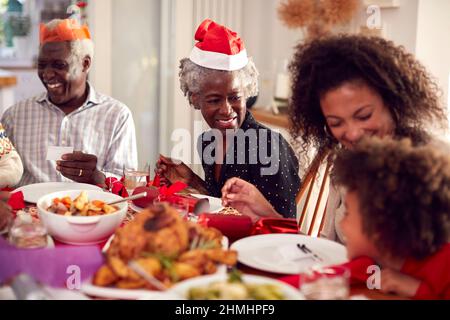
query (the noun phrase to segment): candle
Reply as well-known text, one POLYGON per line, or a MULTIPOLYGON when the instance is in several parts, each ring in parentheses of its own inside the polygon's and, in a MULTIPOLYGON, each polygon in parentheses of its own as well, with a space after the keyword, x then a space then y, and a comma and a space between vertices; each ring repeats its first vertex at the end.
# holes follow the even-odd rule
POLYGON ((275 89, 275 98, 286 100, 289 98, 290 94, 290 86, 291 86, 290 82, 290 78, 288 74, 286 73, 278 73, 277 76, 276 84, 275 89))

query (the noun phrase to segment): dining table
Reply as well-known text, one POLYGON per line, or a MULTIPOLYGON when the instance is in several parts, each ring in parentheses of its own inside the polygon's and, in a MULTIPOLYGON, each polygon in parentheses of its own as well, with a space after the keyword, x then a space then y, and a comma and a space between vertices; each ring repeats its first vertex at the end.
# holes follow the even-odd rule
MULTIPOLYGON (((352 285, 350 288, 350 298, 353 299, 384 300, 401 300, 402 298, 397 296, 383 293, 377 290, 371 290, 364 286, 358 285, 352 285)), ((286 275, 259 270, 251 267, 239 262, 236 267, 244 274, 263 276, 266 277, 283 281, 283 279, 286 275)), ((21 209, 30 213, 34 219, 39 219, 38 212, 36 205, 32 203, 25 203, 25 208, 21 209)), ((125 224, 133 220, 137 212, 132 207, 130 202, 126 216, 123 222, 125 224)), ((55 247, 64 247, 69 248, 78 246, 65 244, 55 240, 55 247)), ((106 243, 106 241, 102 242, 97 245, 101 250, 106 243)), ((90 296, 89 298, 97 299, 97 297, 90 296)), ((239 239, 233 239, 234 242, 239 239)))
MULTIPOLYGON (((349 292, 350 299, 361 300, 407 300, 407 299, 396 295, 388 294, 383 293, 378 290, 374 289, 372 290, 363 285, 351 285, 350 288, 350 294, 349 292)), ((245 274, 249 274, 267 277, 279 280, 281 280, 287 276, 284 274, 273 273, 259 270, 245 265, 241 263, 238 263, 238 269, 245 274)))

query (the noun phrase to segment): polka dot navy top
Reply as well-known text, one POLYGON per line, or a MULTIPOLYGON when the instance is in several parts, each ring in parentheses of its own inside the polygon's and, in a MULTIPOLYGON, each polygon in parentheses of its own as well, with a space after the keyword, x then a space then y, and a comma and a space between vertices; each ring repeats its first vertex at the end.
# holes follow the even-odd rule
POLYGON ((210 195, 216 197, 221 197, 221 190, 226 181, 233 177, 238 177, 256 186, 265 197, 280 214, 287 218, 296 218, 296 206, 295 199, 300 187, 300 179, 298 175, 299 167, 297 158, 287 141, 278 133, 271 130, 257 122, 248 110, 245 119, 238 133, 233 136, 234 144, 229 145, 221 169, 219 180, 215 180, 215 165, 214 161, 216 140, 211 130, 205 132, 199 137, 198 150, 201 158, 205 176, 206 187, 210 195))

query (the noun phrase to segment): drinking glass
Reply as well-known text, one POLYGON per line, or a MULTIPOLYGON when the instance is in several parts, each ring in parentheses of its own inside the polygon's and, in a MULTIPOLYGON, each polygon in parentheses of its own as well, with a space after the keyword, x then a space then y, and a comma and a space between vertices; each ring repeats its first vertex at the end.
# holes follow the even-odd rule
POLYGON ((182 217, 183 219, 187 219, 190 217, 188 216, 189 210, 189 204, 187 199, 180 198, 173 201, 172 201, 170 205, 177 210, 181 218, 182 217))
POLYGON ((344 300, 349 298, 349 284, 350 272, 347 268, 338 266, 339 267, 335 267, 313 266, 300 275, 300 290, 307 300, 344 300))
POLYGON ((142 186, 146 186, 150 176, 149 170, 143 170, 125 169, 124 172, 124 185, 129 195, 133 195, 132 194, 135 188, 142 186))

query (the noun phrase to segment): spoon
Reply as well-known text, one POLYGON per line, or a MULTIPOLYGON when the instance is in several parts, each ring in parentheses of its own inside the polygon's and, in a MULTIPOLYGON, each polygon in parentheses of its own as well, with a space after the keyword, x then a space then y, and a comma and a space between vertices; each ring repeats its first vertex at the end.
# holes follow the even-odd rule
POLYGON ((126 201, 133 200, 145 197, 147 196, 147 192, 143 192, 141 193, 124 198, 107 203, 109 205, 113 205, 121 203, 126 201))

